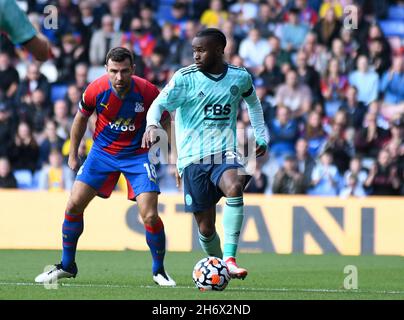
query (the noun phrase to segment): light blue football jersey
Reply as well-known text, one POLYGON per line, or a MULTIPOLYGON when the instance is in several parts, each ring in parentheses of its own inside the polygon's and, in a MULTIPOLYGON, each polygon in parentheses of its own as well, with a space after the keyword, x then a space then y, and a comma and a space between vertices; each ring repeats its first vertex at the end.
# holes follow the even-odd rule
POLYGON ((192 163, 208 156, 228 151, 236 151, 237 142, 236 131, 237 114, 240 101, 243 97, 247 97, 254 93, 255 95, 251 76, 246 69, 226 64, 224 72, 218 77, 201 71, 193 64, 188 67, 180 69, 174 74, 172 78, 153 103, 170 112, 176 110, 175 119, 175 128, 178 157, 177 165, 180 176, 185 167, 192 163))

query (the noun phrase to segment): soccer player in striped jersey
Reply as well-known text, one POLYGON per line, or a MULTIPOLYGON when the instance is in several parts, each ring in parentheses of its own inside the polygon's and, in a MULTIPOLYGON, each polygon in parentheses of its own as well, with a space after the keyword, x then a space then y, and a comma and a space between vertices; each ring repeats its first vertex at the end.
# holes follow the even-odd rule
MULTIPOLYGON (((68 163, 71 169, 78 171, 65 212, 65 218, 62 229, 63 237, 63 249, 61 262, 48 272, 43 273, 36 277, 35 281, 41 283, 50 283, 58 279, 75 277, 78 271, 75 261, 77 242, 83 230, 83 212, 91 200, 97 195, 104 198, 108 198, 112 192, 121 173, 126 177, 128 188, 128 199, 136 201, 145 226, 146 240, 152 255, 152 265, 153 281, 162 286, 175 286, 175 282, 164 270, 165 242, 165 235, 163 223, 157 212, 157 205, 159 190, 155 168, 148 158, 148 149, 140 146, 146 126, 146 115, 152 102, 157 96, 159 92, 157 88, 148 81, 133 75, 134 66, 132 53, 124 48, 118 47, 110 50, 106 58, 106 66, 107 74, 90 83, 84 93, 71 130, 71 144, 68 163), (97 117, 96 128, 93 136, 94 144, 87 158, 80 168, 78 150, 80 142, 86 130, 88 119, 95 110, 97 117)), ((168 131, 170 130, 170 116, 167 111, 160 119, 168 131)))
POLYGON ((244 279, 247 275, 247 270, 238 266, 236 262, 236 254, 244 215, 243 208, 243 191, 251 176, 247 175, 237 153, 236 124, 238 107, 241 99, 245 100, 256 140, 256 156, 262 156, 266 151, 269 138, 265 129, 262 107, 253 87, 251 75, 244 69, 225 63, 223 57, 227 39, 219 29, 209 28, 199 32, 192 41, 193 53, 195 64, 177 71, 171 80, 154 101, 147 116, 147 127, 143 140, 143 147, 151 147, 159 136, 160 118, 164 110, 175 111, 175 131, 178 154, 177 164, 178 172, 184 182, 184 190, 185 210, 193 213, 199 228, 199 240, 204 251, 210 256, 223 257, 227 264, 232 277, 244 279), (219 237, 215 229, 216 204, 224 195, 226 202, 223 213, 224 244, 222 253, 219 237))

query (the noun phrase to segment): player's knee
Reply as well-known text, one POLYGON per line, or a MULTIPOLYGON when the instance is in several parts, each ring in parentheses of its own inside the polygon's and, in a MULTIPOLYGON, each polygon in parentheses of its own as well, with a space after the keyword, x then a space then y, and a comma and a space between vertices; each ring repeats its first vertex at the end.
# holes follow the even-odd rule
POLYGON ((226 197, 239 197, 243 195, 243 191, 244 187, 242 183, 241 182, 237 182, 227 186, 227 187, 224 193, 226 197))
POLYGON ((66 207, 66 211, 72 214, 81 214, 84 212, 85 206, 85 205, 81 203, 82 202, 77 199, 73 198, 70 198, 68 202, 66 207))
POLYGON ((214 224, 200 224, 199 227, 199 233, 205 237, 207 237, 207 238, 213 235, 215 232, 216 231, 215 228, 214 224))
POLYGON ((141 213, 142 219, 144 224, 147 225, 151 226, 155 225, 158 221, 158 215, 156 211, 154 210, 151 210, 141 213))

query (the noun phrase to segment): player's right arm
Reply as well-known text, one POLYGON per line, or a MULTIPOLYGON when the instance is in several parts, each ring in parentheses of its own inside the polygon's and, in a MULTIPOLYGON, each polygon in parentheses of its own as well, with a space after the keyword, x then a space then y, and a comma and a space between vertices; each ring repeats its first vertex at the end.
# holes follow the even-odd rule
POLYGON ((80 168, 80 163, 78 155, 78 151, 80 143, 84 135, 87 128, 88 119, 85 115, 80 112, 77 112, 72 125, 71 132, 71 140, 69 154, 68 165, 72 170, 76 171, 80 168))
POLYGON ((96 106, 95 87, 92 83, 85 91, 79 104, 79 110, 76 114, 72 126, 70 136, 70 146, 68 164, 72 170, 77 171, 80 166, 80 162, 78 154, 78 150, 82 139, 86 131, 87 127, 88 120, 91 115, 94 111, 96 106))
POLYGON ((169 82, 153 102, 148 111, 146 121, 147 119, 146 129, 142 141, 142 148, 150 148, 154 143, 158 141, 159 134, 158 132, 162 127, 160 122, 162 114, 166 110, 170 112, 174 111, 186 102, 187 96, 186 86, 182 75, 178 70, 169 82))

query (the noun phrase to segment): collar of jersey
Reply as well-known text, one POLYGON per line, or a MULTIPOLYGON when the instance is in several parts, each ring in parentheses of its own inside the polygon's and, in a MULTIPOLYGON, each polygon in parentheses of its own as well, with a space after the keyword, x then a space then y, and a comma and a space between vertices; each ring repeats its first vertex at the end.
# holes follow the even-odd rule
POLYGON ((224 70, 220 77, 218 77, 216 78, 209 74, 209 73, 202 71, 203 74, 210 79, 217 82, 221 80, 226 76, 228 69, 228 65, 226 64, 224 64, 224 70))

